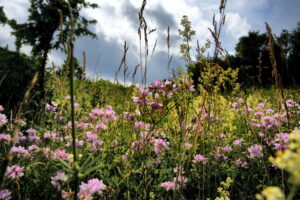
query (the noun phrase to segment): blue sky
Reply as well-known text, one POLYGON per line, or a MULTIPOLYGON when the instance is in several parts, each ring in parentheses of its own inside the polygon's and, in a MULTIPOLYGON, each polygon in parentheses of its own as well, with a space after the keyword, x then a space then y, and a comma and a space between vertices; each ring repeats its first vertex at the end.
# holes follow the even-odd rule
MULTIPOLYGON (((90 28, 98 34, 98 39, 95 40, 85 37, 78 39, 75 45, 75 54, 79 61, 82 61, 82 51, 85 51, 87 56, 87 71, 89 76, 92 76, 95 71, 103 78, 112 80, 122 58, 124 41, 126 41, 129 47, 127 62, 130 72, 139 62, 139 46, 137 30, 138 24, 138 12, 143 0, 89 0, 100 5, 100 9, 90 10, 83 10, 82 14, 88 17, 97 19, 98 24, 90 28)), ((157 44, 155 52, 150 62, 148 81, 164 78, 169 74, 166 69, 167 63, 166 32, 168 25, 171 29, 171 53, 174 57, 171 67, 175 69, 179 66, 184 66, 184 62, 180 59, 179 46, 182 40, 178 35, 178 28, 180 28, 180 20, 183 15, 187 15, 191 21, 196 34, 192 42, 193 53, 195 52, 196 40, 199 40, 201 46, 208 39, 212 40, 208 28, 212 26, 212 18, 214 13, 218 14, 219 0, 149 0, 146 6, 145 17, 148 23, 149 29, 155 28, 158 30, 149 36, 149 47, 151 50, 157 39, 157 44)), ((233 54, 235 53, 234 49, 239 37, 244 36, 250 31, 256 31, 265 32, 265 22, 269 23, 275 34, 279 34, 283 28, 290 30, 295 28, 300 19, 300 0, 228 0, 226 11, 226 22, 221 34, 221 41, 224 48, 229 52, 233 54)), ((27 9, 29 5, 27 0, 0 0, 0 5, 4 6, 4 10, 9 18, 14 18, 19 22, 24 22, 27 18, 27 9)), ((0 38, 0 45, 4 46, 8 45, 10 49, 14 50, 14 37, 10 36, 11 29, 7 26, 1 27, 0 38)), ((49 63, 53 62, 59 66, 66 57, 60 52, 56 51, 52 51, 49 57, 49 63)), ((23 46, 22 51, 29 54, 31 47, 23 46)))

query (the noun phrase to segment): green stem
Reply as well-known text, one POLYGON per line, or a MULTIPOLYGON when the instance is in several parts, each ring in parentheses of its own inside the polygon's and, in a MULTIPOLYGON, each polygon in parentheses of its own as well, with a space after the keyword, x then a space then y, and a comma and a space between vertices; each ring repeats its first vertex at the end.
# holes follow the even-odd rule
POLYGON ((298 189, 297 186, 293 186, 292 189, 287 198, 287 200, 293 200, 293 198, 295 195, 298 189))

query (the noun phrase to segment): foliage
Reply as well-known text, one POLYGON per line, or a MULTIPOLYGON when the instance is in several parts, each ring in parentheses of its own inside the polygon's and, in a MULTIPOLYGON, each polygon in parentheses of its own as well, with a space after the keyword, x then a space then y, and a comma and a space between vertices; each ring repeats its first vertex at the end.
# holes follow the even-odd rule
POLYGON ((0 85, 1 89, 0 98, 0 104, 6 107, 8 111, 12 110, 15 111, 18 105, 21 101, 28 86, 34 75, 38 65, 36 60, 34 58, 26 56, 25 54, 10 51, 5 48, 0 47, 0 85))
POLYGON ((188 18, 188 16, 184 15, 181 20, 181 25, 183 26, 183 30, 179 29, 178 31, 180 36, 181 35, 183 39, 183 44, 180 45, 180 51, 184 60, 190 64, 192 59, 191 58, 190 52, 191 48, 190 43, 192 39, 192 36, 194 36, 196 32, 193 30, 192 29, 191 23, 188 18))
POLYGON ((89 20, 79 14, 82 8, 97 8, 98 4, 92 4, 84 0, 72 0, 68 1, 62 0, 30 0, 30 4, 28 22, 19 25, 14 19, 7 20, 14 31, 12 33, 16 38, 15 44, 18 51, 22 45, 30 45, 32 48, 32 54, 39 57, 40 66, 39 69, 39 83, 41 94, 41 99, 45 99, 45 90, 44 86, 45 78, 45 70, 48 53, 53 49, 59 49, 57 48, 65 49, 68 34, 72 26, 70 22, 71 12, 77 22, 74 33, 77 38, 84 35, 95 37, 96 35, 89 30, 88 26, 97 22, 94 20, 89 20), (55 34, 58 30, 61 34, 55 35, 55 34))
MULTIPOLYGON (((300 183, 300 172, 299 168, 300 164, 300 129, 296 129, 290 134, 289 138, 290 142, 289 148, 284 151, 278 151, 275 158, 271 157, 269 160, 274 163, 277 167, 283 170, 288 172, 290 176, 289 179, 289 184, 290 182, 292 188, 289 195, 288 195, 287 199, 290 200, 294 198, 298 189, 299 189, 300 183)), ((256 195, 256 198, 260 200, 266 199, 267 200, 283 200, 285 199, 284 194, 280 188, 278 187, 267 187, 262 191, 261 195, 256 195)))
POLYGON ((232 182, 232 179, 228 177, 227 176, 226 182, 221 182, 220 185, 221 183, 221 187, 218 188, 218 192, 220 195, 220 197, 218 197, 214 200, 230 200, 230 195, 228 191, 229 188, 232 182))

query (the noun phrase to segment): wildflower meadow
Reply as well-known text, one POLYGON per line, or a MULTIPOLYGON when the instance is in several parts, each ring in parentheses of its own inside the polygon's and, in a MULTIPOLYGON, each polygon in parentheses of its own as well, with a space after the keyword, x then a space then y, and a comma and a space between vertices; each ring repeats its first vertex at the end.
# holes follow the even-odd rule
MULTIPOLYGON (((19 24, 5 15, 0 4, 0 22, 11 26, 19 45, 27 44, 33 47, 31 57, 0 47, 0 62, 20 68, 16 76, 0 64, 0 94, 0 200, 20 199, 24 200, 59 199, 73 200, 111 199, 149 199, 248 200, 300 200, 300 98, 299 77, 291 66, 287 72, 284 63, 294 63, 295 56, 284 58, 284 49, 280 49, 279 40, 272 32, 270 26, 266 23, 267 33, 263 35, 265 51, 257 54, 262 55, 257 61, 255 75, 251 76, 253 68, 246 69, 242 63, 242 58, 227 55, 220 42, 220 33, 225 20, 226 0, 220 2, 219 13, 220 21, 213 19, 213 29, 209 29, 214 39, 200 47, 197 42, 196 56, 192 55, 190 43, 195 33, 187 16, 183 16, 178 34, 184 40, 180 47, 181 58, 186 64, 176 71, 170 69, 172 58, 167 50, 167 64, 160 63, 168 72, 168 77, 160 80, 148 81, 151 56, 151 52, 148 47, 147 35, 156 30, 147 30, 147 21, 143 13, 147 8, 147 1, 143 0, 138 13, 139 21, 138 33, 140 44, 140 64, 130 73, 126 62, 128 46, 125 41, 123 54, 119 68, 115 71, 115 82, 97 78, 86 71, 86 63, 80 64, 74 56, 75 39, 81 35, 94 36, 87 27, 95 21, 85 19, 79 12, 81 8, 96 9, 97 5, 84 1, 30 1, 30 19, 26 25, 19 24), (48 53, 59 46, 66 52, 66 62, 61 66, 47 63, 48 53), (60 38, 55 43, 51 40, 46 42, 46 35, 52 31, 60 38), (118 80, 119 73, 123 73, 124 82, 118 80), (47 24, 54 12, 51 26, 47 24), (262 62, 269 67, 260 66, 262 62), (140 75, 140 81, 134 79, 140 75), (213 56, 205 56, 211 52, 213 56), (42 25, 41 30, 35 29, 42 25), (30 28, 31 34, 26 33, 30 28)), ((291 40, 300 34, 296 30, 290 33, 290 47, 295 44, 291 40)), ((285 54, 285 56, 299 54, 299 49, 285 54)), ((167 44, 170 49, 170 35, 167 31, 167 44)), ((241 38, 237 51, 244 44, 241 38)))

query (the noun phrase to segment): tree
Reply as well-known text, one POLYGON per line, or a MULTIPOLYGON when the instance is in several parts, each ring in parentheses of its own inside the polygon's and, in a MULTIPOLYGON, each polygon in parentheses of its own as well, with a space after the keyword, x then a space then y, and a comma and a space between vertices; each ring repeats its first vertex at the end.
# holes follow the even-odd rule
POLYGON ((7 18, 3 10, 3 7, 0 6, 0 24, 6 24, 7 22, 7 18))
POLYGON ((190 52, 191 48, 190 44, 189 44, 192 38, 192 36, 194 36, 196 32, 193 30, 192 29, 191 23, 186 15, 184 15, 181 20, 181 25, 183 26, 183 30, 179 29, 178 31, 180 36, 181 35, 183 39, 183 44, 180 45, 180 51, 182 55, 182 58, 190 64, 191 64, 191 59, 190 52))
MULTIPOLYGON (((84 78, 84 73, 80 64, 77 58, 73 57, 73 61, 74 73, 75 77, 79 80, 85 79, 84 78)), ((69 69, 69 65, 68 60, 65 60, 62 66, 56 73, 61 76, 65 76, 69 78, 70 78, 70 75, 71 77, 68 67, 69 69)))
POLYGON ((35 59, 27 56, 21 53, 10 51, 6 48, 0 47, 0 85, 1 89, 0 96, 0 105, 3 105, 7 111, 13 110, 11 111, 16 111, 18 104, 22 101, 25 92, 37 69, 37 63, 35 59))
POLYGON ((45 71, 48 54, 53 49, 64 49, 67 39, 67 34, 70 30, 71 26, 70 19, 70 12, 69 5, 72 10, 72 14, 77 22, 74 35, 77 37, 84 35, 95 37, 97 36, 88 29, 89 24, 95 24, 97 20, 89 20, 79 14, 82 8, 97 8, 98 4, 92 4, 83 0, 29 0, 30 4, 28 22, 19 25, 15 20, 9 20, 9 23, 13 30, 13 33, 16 37, 16 48, 18 49, 25 44, 32 46, 32 55, 39 58, 39 86, 41 93, 40 98, 45 101, 45 71), (56 35, 55 34, 59 31, 61 32, 56 35))
POLYGON ((284 82, 288 82, 290 84, 300 84, 300 79, 298 75, 296 74, 300 74, 300 70, 299 66, 300 60, 300 22, 299 22, 296 28, 290 32, 286 30, 283 30, 280 35, 277 39, 279 44, 281 48, 283 59, 283 65, 284 65, 287 72, 286 76, 283 77, 284 82))
POLYGON ((268 39, 266 34, 259 34, 259 32, 249 32, 248 35, 240 38, 236 46, 236 58, 235 62, 239 64, 240 71, 240 75, 239 79, 247 85, 258 85, 263 86, 272 83, 271 65, 270 62, 268 48, 267 49, 268 39))

